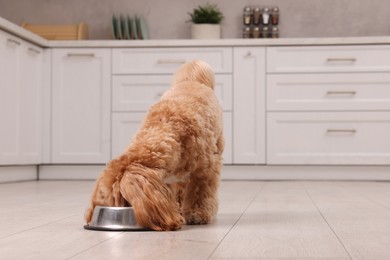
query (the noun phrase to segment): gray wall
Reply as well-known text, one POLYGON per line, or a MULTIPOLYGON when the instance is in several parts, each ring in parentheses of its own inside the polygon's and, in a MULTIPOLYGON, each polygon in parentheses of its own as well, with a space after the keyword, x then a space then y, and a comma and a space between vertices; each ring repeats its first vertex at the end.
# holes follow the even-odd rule
POLYGON ((262 0, 255 1, 249 0, 242 1, 212 0, 172 0, 168 1, 156 0, 144 0, 140 1, 134 0, 0 0, 0 16, 19 25, 23 21, 38 24, 62 24, 77 23, 84 20, 89 26, 90 39, 110 39, 110 21, 112 14, 140 14, 146 17, 152 39, 184 39, 190 37, 190 24, 185 22, 190 18, 187 13, 197 6, 208 2, 218 4, 226 19, 222 22, 223 38, 241 38, 241 32, 242 10, 245 5, 268 6, 278 5, 281 10, 281 19, 280 23, 281 37, 332 37, 355 36, 379 36, 390 35, 390 1, 386 0, 262 0))

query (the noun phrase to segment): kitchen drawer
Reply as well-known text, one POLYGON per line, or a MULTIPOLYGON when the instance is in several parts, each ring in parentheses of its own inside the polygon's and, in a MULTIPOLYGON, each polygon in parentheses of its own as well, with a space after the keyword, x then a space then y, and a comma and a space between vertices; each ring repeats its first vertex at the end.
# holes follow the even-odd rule
POLYGON ((298 164, 302 165, 313 164, 326 164, 367 165, 371 164, 386 165, 390 165, 390 112, 373 112, 325 113, 307 113, 303 112, 295 113, 284 113, 274 112, 268 113, 267 124, 268 137, 267 152, 267 160, 268 164, 298 164))
MULTIPOLYGON (((123 153, 126 148, 130 143, 132 138, 136 133, 141 124, 146 112, 129 112, 125 113, 113 113, 112 120, 112 158, 116 157, 123 153)), ((233 157, 232 152, 232 141, 233 135, 232 128, 232 112, 224 112, 223 117, 224 129, 225 145, 225 149, 223 154, 223 158, 224 164, 232 164, 233 157)))
MULTIPOLYGON (((113 76, 113 90, 112 94, 113 100, 113 111, 123 111, 136 112, 147 111, 149 107, 159 100, 165 91, 169 89, 172 79, 172 75, 151 75, 147 77, 140 75, 132 75, 128 76, 113 76)), ((216 85, 215 86, 215 93, 224 111, 232 111, 232 75, 216 75, 215 78, 216 85)))
POLYGON ((316 47, 271 47, 267 48, 267 73, 295 73, 318 72, 385 72, 390 71, 390 46, 320 46, 316 47))
POLYGON ((133 137, 138 130, 147 112, 130 112, 128 113, 112 113, 112 137, 111 158, 115 158, 122 154, 125 150, 130 144, 133 137))
POLYGON ((179 66, 189 61, 197 59, 207 62, 213 69, 215 73, 232 73, 232 49, 228 47, 224 48, 157 48, 113 49, 113 74, 171 74, 175 72, 179 66))
POLYGON ((334 111, 338 110, 342 111, 355 110, 390 110, 390 73, 366 73, 364 74, 343 73, 339 74, 301 74, 267 75, 267 111, 310 111, 323 110, 334 111))

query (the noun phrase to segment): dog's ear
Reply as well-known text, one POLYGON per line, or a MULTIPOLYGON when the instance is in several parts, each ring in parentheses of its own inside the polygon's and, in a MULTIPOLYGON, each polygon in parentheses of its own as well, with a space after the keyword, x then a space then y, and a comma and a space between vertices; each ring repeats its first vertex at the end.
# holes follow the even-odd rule
POLYGON ((214 73, 211 67, 206 62, 199 60, 195 60, 182 65, 176 72, 173 81, 173 85, 176 85, 181 82, 186 81, 191 81, 200 83, 214 89, 215 81, 214 77, 214 73))
POLYGON ((181 228, 181 218, 178 206, 169 187, 164 183, 158 170, 155 170, 141 166, 137 166, 131 165, 123 174, 120 184, 120 191, 122 195, 131 205, 134 209, 137 221, 140 226, 146 227, 156 231, 167 230, 176 230, 181 228))
POLYGON ((123 170, 120 166, 119 161, 124 160, 123 158, 119 158, 110 162, 107 166, 102 175, 97 180, 92 194, 90 207, 87 210, 84 216, 84 218, 87 224, 90 223, 95 206, 113 206, 120 207, 128 205, 127 201, 121 196, 118 177, 123 170))
POLYGON ((84 216, 84 218, 87 224, 90 223, 95 206, 99 205, 100 206, 114 206, 113 185, 113 184, 115 180, 111 179, 109 175, 103 173, 103 175, 99 177, 95 185, 94 190, 92 194, 90 207, 87 210, 84 216))

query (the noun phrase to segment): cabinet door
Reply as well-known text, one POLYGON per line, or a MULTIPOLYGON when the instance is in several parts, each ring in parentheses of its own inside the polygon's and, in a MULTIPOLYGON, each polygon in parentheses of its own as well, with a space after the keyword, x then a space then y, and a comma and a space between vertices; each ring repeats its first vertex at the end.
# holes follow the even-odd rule
POLYGON ((19 110, 20 100, 19 101, 20 83, 19 71, 20 65, 20 59, 22 48, 20 40, 0 31, 0 42, 1 40, 0 49, 0 70, 1 76, 0 87, 0 119, 1 123, 0 146, 0 164, 15 164, 20 162, 19 153, 19 144, 20 114, 19 110))
MULTIPOLYGON (((132 138, 136 133, 141 124, 142 121, 146 114, 146 112, 129 112, 125 113, 113 113, 112 124, 112 158, 116 157, 123 153, 126 148, 130 143, 132 138)), ((226 164, 232 164, 232 126, 231 128, 232 120, 232 112, 224 112, 223 118, 224 122, 225 148, 223 155, 223 162, 226 164)))
POLYGON ((35 46, 26 43, 22 51, 20 67, 20 78, 21 82, 20 89, 20 122, 20 156, 23 164, 39 164, 42 159, 42 113, 43 115, 42 98, 43 70, 43 50, 35 46))
POLYGON ((233 156, 233 164, 265 164, 265 110, 266 106, 265 101, 265 48, 259 47, 243 47, 241 48, 234 48, 234 81, 233 85, 234 90, 233 109, 233 145, 234 149, 233 156))
POLYGON ((53 102, 52 107, 53 111, 52 118, 53 125, 52 132, 52 163, 105 163, 110 156, 110 51, 99 49, 55 49, 53 52, 53 90, 52 88, 53 102))
POLYGON ((0 101, 0 118, 1 122, 0 145, 0 164, 8 165, 11 164, 37 164, 41 162, 42 155, 41 142, 41 119, 42 109, 41 104, 43 67, 42 50, 39 48, 4 32, 0 32, 0 66, 1 76, 0 101))

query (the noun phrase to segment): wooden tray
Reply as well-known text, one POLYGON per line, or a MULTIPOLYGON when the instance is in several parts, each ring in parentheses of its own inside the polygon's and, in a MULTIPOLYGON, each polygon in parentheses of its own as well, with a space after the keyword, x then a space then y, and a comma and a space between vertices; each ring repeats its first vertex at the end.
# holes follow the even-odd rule
POLYGON ((21 26, 24 28, 49 40, 84 40, 88 38, 88 28, 86 24, 82 22, 78 24, 74 25, 42 25, 30 24, 23 22, 21 26))

